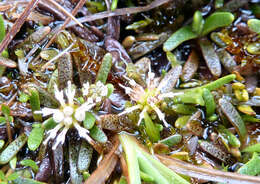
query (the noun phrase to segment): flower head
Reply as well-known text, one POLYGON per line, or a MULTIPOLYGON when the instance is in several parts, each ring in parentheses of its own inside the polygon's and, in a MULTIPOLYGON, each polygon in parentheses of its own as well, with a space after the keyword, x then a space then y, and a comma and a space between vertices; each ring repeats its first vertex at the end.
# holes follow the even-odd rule
POLYGON ((123 77, 128 81, 130 87, 122 86, 124 85, 118 84, 123 88, 124 88, 126 93, 130 96, 131 100, 135 102, 137 104, 133 106, 125 109, 122 113, 118 114, 121 115, 126 114, 139 109, 141 112, 139 115, 139 119, 137 125, 140 125, 141 122, 144 117, 145 112, 149 111, 147 112, 153 111, 156 113, 158 117, 164 124, 167 128, 169 126, 165 119, 165 114, 159 109, 160 103, 164 98, 171 98, 180 94, 170 92, 168 93, 161 93, 161 89, 162 87, 161 82, 158 87, 158 81, 155 77, 155 73, 151 72, 151 67, 149 64, 149 70, 147 75, 146 84, 146 88, 137 83, 132 79, 131 79, 126 76, 123 77))
MULTIPOLYGON (((59 102, 61 106, 57 109, 47 108, 45 107, 39 111, 34 112, 45 116, 52 115, 53 119, 57 123, 56 127, 49 131, 48 132, 48 136, 42 143, 47 144, 49 140, 56 138, 56 140, 52 148, 55 149, 59 144, 63 144, 65 140, 66 134, 69 129, 73 127, 77 129, 78 132, 81 137, 86 139, 90 143, 93 141, 88 134, 90 132, 86 129, 80 126, 81 122, 85 120, 86 112, 91 110, 96 104, 98 95, 96 96, 94 100, 92 98, 88 98, 86 102, 80 105, 81 104, 74 103, 75 90, 72 86, 71 82, 69 80, 67 88, 63 91, 60 91, 55 83, 54 90, 55 97, 59 102), (66 99, 63 97, 65 92, 66 99), (59 130, 61 132, 58 134, 59 130)), ((84 84, 84 89, 83 93, 89 93, 90 88, 88 89, 89 83, 84 84)))

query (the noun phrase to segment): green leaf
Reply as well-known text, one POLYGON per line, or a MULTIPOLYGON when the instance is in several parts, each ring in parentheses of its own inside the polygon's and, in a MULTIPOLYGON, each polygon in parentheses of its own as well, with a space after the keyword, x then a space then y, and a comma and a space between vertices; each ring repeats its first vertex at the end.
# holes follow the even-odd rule
POLYGON ((105 55, 102 60, 102 63, 99 70, 96 78, 96 82, 99 81, 101 81, 104 85, 106 82, 107 78, 112 66, 112 55, 109 53, 105 54, 105 55))
POLYGON ((240 168, 239 167, 238 173, 248 175, 254 176, 260 174, 260 160, 259 155, 255 152, 254 152, 252 157, 250 161, 249 161, 244 165, 240 168))
POLYGON ((175 127, 181 129, 179 128, 183 128, 187 123, 191 116, 190 115, 188 116, 184 116, 178 117, 178 118, 175 122, 175 127))
POLYGON ((192 31, 195 33, 199 35, 202 31, 204 23, 204 18, 203 20, 202 13, 200 11, 196 11, 194 14, 193 18, 192 27, 192 31))
POLYGON ((177 47, 182 43, 188 40, 190 40, 196 38, 198 35, 192 31, 192 30, 191 26, 184 26, 171 35, 168 40, 164 43, 163 48, 164 51, 166 52, 171 51, 177 47))
POLYGON ((227 100, 223 98, 222 98, 220 99, 219 100, 219 105, 222 111, 230 122, 235 128, 237 132, 239 135, 241 141, 244 142, 247 136, 247 130, 245 126, 244 122, 234 106, 227 100))
POLYGON ((234 74, 229 74, 231 75, 227 75, 214 81, 207 84, 203 86, 200 87, 202 88, 206 88, 210 91, 215 90, 219 88, 225 84, 226 84, 232 81, 236 78, 236 75, 234 74))
POLYGON ((14 170, 16 169, 17 161, 17 157, 12 158, 9 162, 10 167, 13 171, 14 170))
POLYGON ((255 32, 259 34, 260 34, 260 20, 258 19, 249 19, 248 22, 247 22, 250 29, 250 30, 255 32))
POLYGON ((214 114, 216 107, 215 101, 213 96, 209 90, 205 88, 203 90, 203 98, 205 102, 206 112, 207 117, 209 117, 214 114))
POLYGON ((9 106, 8 106, 4 104, 1 105, 1 109, 2 113, 6 116, 9 116, 10 114, 10 110, 9 106))
POLYGON ((135 22, 134 23, 127 26, 126 27, 125 29, 128 30, 135 30, 145 27, 151 23, 153 22, 153 20, 148 18, 144 19, 146 20, 142 20, 135 22))
POLYGON ((15 173, 10 174, 7 178, 8 181, 12 181, 18 178, 19 177, 18 173, 14 172, 15 173))
POLYGON ((129 184, 141 184, 140 173, 139 165, 138 163, 136 149, 136 145, 131 138, 131 137, 125 134, 120 134, 119 137, 121 143, 126 156, 125 158, 127 163, 129 182, 129 184))
POLYGON ((5 164, 9 162, 20 150, 26 142, 27 140, 27 136, 23 133, 7 146, 0 155, 0 164, 5 164))
POLYGON ((101 143, 103 143, 107 142, 108 139, 106 135, 98 126, 94 125, 92 129, 90 129, 90 134, 92 138, 101 143))
POLYGON ((35 121, 42 121, 42 116, 39 114, 35 114, 34 112, 38 110, 40 110, 40 100, 38 91, 35 89, 31 89, 30 92, 31 93, 30 98, 30 102, 31 108, 33 112, 33 117, 35 121))
POLYGON ((0 42, 3 40, 6 34, 4 23, 4 20, 1 14, 0 16, 0 42))
POLYGON ((4 140, 0 140, 0 151, 2 149, 5 143, 5 141, 4 140))
POLYGON ((159 141, 159 142, 169 146, 169 147, 173 147, 172 146, 177 144, 181 142, 182 138, 183 137, 179 134, 175 134, 173 135, 168 137, 164 139, 159 141))
POLYGON ((0 172, 0 180, 5 180, 5 175, 1 169, 0 172))
POLYGON ((28 148, 33 151, 34 151, 38 148, 41 143, 43 139, 44 133, 44 129, 40 127, 35 127, 37 128, 33 128, 28 138, 28 148))
POLYGON ((251 153, 256 152, 260 152, 260 143, 256 143, 256 144, 251 145, 242 150, 242 152, 250 152, 251 153))
POLYGON ((95 124, 96 119, 94 115, 90 112, 86 112, 85 115, 85 120, 83 122, 84 127, 87 129, 91 129, 95 124))
POLYGON ((241 144, 239 140, 234 134, 224 127, 225 126, 220 125, 218 129, 219 132, 225 135, 222 135, 227 139, 229 143, 232 147, 238 148, 242 145, 241 144))
POLYGON ((19 101, 23 103, 26 103, 30 98, 30 96, 25 93, 21 93, 19 97, 19 101))
POLYGON ((172 62, 171 63, 172 68, 176 66, 182 64, 177 60, 176 56, 171 52, 170 51, 166 52, 166 54, 168 61, 172 62))
POLYGON ((206 18, 203 30, 202 31, 202 35, 206 35, 212 31, 218 28, 228 26, 232 23, 234 19, 234 15, 232 13, 228 12, 216 12, 210 15, 210 16, 206 18))
POLYGON ((156 142, 160 140, 160 134, 159 130, 155 125, 150 117, 147 112, 144 112, 144 118, 145 126, 145 130, 147 134, 152 142, 156 142))
POLYGON ((113 11, 117 8, 118 0, 113 0, 111 6, 111 10, 113 11))
POLYGON ((113 85, 109 83, 109 84, 106 85, 106 86, 108 90, 107 97, 108 97, 112 94, 114 90, 114 86, 113 85))
POLYGON ((57 124, 53 119, 53 117, 51 117, 49 118, 42 123, 42 128, 46 129, 47 130, 53 129, 57 124))
POLYGON ((85 141, 82 141, 81 144, 78 155, 77 164, 78 169, 80 173, 82 173, 88 170, 92 159, 93 149, 91 145, 85 141))
POLYGON ((34 172, 36 173, 38 170, 39 169, 37 165, 33 160, 29 159, 24 159, 26 160, 22 160, 20 163, 21 165, 31 167, 34 172))

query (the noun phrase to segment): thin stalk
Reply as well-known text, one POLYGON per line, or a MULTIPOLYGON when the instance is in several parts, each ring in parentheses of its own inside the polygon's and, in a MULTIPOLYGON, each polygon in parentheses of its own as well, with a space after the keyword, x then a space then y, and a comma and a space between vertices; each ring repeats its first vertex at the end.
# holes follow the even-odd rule
POLYGON ((24 11, 21 15, 16 21, 12 28, 11 29, 5 37, 3 41, 1 42, 0 47, 0 52, 1 54, 4 50, 12 40, 14 37, 19 31, 23 24, 34 8, 37 4, 39 0, 32 0, 28 5, 24 11))
MULTIPOLYGON (((137 7, 125 8, 117 9, 113 11, 109 10, 110 11, 106 11, 99 13, 95 13, 97 14, 90 15, 80 18, 76 19, 81 23, 88 22, 96 20, 110 17, 123 15, 130 14, 134 14, 136 13, 148 11, 169 2, 171 0, 156 0, 151 3, 151 4, 141 7, 137 7)), ((71 22, 65 27, 70 27, 75 25, 75 22, 71 22)))

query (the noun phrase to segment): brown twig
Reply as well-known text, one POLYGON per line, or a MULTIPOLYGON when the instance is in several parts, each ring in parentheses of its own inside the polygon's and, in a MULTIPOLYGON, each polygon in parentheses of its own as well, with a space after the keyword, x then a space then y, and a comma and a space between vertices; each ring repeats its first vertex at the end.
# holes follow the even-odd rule
POLYGON ((72 14, 67 11, 59 4, 55 1, 53 0, 45 0, 51 3, 60 10, 74 21, 76 21, 73 23, 79 24, 82 28, 83 26, 72 14))
POLYGON ((27 6, 23 13, 21 15, 16 21, 15 23, 11 29, 5 37, 3 41, 1 42, 0 47, 0 52, 1 54, 4 50, 12 40, 14 37, 19 31, 25 21, 30 14, 31 12, 37 4, 39 0, 32 0, 27 6))
POLYGON ((190 164, 177 159, 172 158, 167 156, 160 155, 156 155, 157 158, 164 164, 171 169, 178 173, 186 175, 192 177, 200 179, 218 182, 222 182, 227 183, 234 184, 238 183, 243 184, 251 184, 260 183, 260 178, 258 177, 239 174, 238 173, 226 172, 214 169, 206 168, 201 167, 190 164))
MULTIPOLYGON (((61 30, 63 30, 70 21, 71 19, 71 17, 67 17, 67 18, 63 24, 55 33, 47 44, 44 49, 47 49, 53 42, 61 30)), ((71 14, 74 16, 77 14, 78 10, 84 6, 85 2, 85 0, 80 0, 80 1, 74 9, 73 9, 71 14)))
MULTIPOLYGON (((131 14, 143 12, 148 11, 169 2, 171 0, 156 0, 151 3, 151 4, 141 7, 124 8, 113 10, 115 11, 106 11, 98 13, 80 18, 76 19, 80 22, 83 23, 105 18, 114 16, 118 16, 127 14, 131 14)), ((75 25, 75 22, 71 22, 65 27, 70 27, 75 25)))

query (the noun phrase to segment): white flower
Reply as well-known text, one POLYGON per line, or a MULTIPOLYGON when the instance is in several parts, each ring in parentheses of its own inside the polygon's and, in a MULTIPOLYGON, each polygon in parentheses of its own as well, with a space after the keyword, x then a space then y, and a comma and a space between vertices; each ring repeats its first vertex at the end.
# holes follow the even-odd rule
POLYGON ((121 87, 125 90, 126 94, 128 94, 133 101, 137 103, 138 104, 128 108, 127 108, 122 112, 118 115, 123 115, 134 111, 139 109, 141 112, 139 115, 139 119, 137 125, 140 125, 141 122, 144 117, 145 112, 153 110, 157 115, 159 119, 163 122, 165 127, 169 126, 165 119, 165 114, 161 112, 161 110, 156 106, 165 98, 172 98, 181 94, 183 93, 175 93, 171 92, 167 93, 161 93, 159 88, 157 88, 157 84, 155 78, 155 74, 151 71, 151 67, 149 64, 149 69, 146 81, 147 88, 146 89, 137 83, 132 79, 131 79, 126 76, 123 77, 128 81, 130 87, 127 87, 120 84, 118 85, 121 87))
MULTIPOLYGON (((59 109, 46 108, 46 107, 39 111, 34 112, 40 114, 44 116, 52 115, 53 119, 57 123, 56 127, 51 130, 48 131, 48 137, 44 140, 43 144, 47 144, 49 140, 54 139, 55 139, 55 142, 52 148, 52 149, 56 149, 59 144, 63 144, 65 140, 66 134, 69 129, 73 127, 77 129, 80 136, 80 137, 84 138, 90 143, 94 142, 88 134, 90 132, 86 129, 80 126, 80 124, 85 118, 85 116, 86 112, 91 110, 96 104, 92 99, 88 99, 87 102, 86 102, 81 105, 75 104, 74 102, 75 90, 72 86, 70 81, 68 81, 68 84, 67 89, 65 89, 63 93, 63 91, 59 91, 57 85, 54 86, 55 98, 59 101, 60 105, 61 105, 59 109), (64 97, 64 92, 67 98, 67 103, 64 97), (58 135, 56 134, 60 131, 61 131, 58 135)), ((88 93, 87 89, 89 85, 90 84, 84 84, 85 94, 88 93)))
POLYGON ((108 87, 101 82, 99 81, 95 84, 91 84, 91 86, 88 82, 84 84, 83 83, 83 87, 82 91, 83 95, 88 97, 88 99, 90 99, 96 102, 97 103, 101 102, 104 98, 105 97, 108 95, 108 87))

